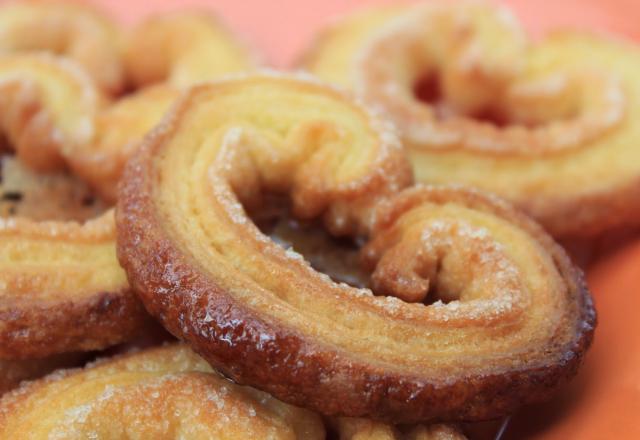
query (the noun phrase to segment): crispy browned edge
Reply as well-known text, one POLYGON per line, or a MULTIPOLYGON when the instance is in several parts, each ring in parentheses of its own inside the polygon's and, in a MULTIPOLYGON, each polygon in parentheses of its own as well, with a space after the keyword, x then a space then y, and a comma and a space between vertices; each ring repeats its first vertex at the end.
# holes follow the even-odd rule
POLYGON ((0 305, 0 320, 3 330, 0 334, 0 359, 18 359, 39 358, 60 353, 102 349, 128 340, 143 328, 149 322, 149 318, 138 298, 127 288, 114 292, 99 292, 80 299, 70 298, 60 295, 48 301, 36 303, 29 297, 5 300, 0 305))
POLYGON ((163 124, 148 136, 127 166, 121 183, 116 213, 118 257, 128 276, 130 284, 142 299, 148 311, 172 333, 187 342, 214 367, 236 382, 267 391, 283 401, 315 410, 323 414, 373 418, 398 423, 459 420, 474 421, 500 417, 523 405, 547 399, 563 384, 575 375, 585 353, 592 341, 596 320, 595 310, 581 271, 573 266, 566 254, 537 224, 498 200, 473 191, 464 192, 466 200, 473 206, 482 206, 520 226, 549 251, 566 282, 575 307, 574 340, 562 347, 550 343, 549 351, 562 354, 562 360, 556 363, 544 362, 519 369, 474 376, 455 382, 443 380, 429 382, 419 376, 386 371, 382 367, 361 362, 347 352, 307 337, 303 334, 253 310, 231 297, 192 260, 163 230, 162 220, 154 205, 153 162, 164 139, 177 129, 176 122, 188 108, 192 94, 183 98, 163 124), (321 380, 324 376, 345 378, 341 382, 321 380))

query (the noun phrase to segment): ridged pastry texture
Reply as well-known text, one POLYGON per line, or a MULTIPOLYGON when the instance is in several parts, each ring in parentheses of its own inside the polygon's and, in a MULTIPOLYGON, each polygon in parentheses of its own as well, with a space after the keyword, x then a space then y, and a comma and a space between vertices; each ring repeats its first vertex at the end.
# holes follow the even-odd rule
POLYGON ((393 128, 385 120, 356 101, 324 85, 294 77, 262 74, 193 87, 131 159, 123 176, 116 213, 119 259, 146 308, 173 334, 186 341, 211 364, 236 381, 262 389, 287 402, 311 408, 324 414, 382 419, 401 424, 431 420, 476 420, 498 417, 523 404, 544 399, 574 374, 591 339, 596 315, 580 273, 564 253, 535 223, 493 198, 459 188, 417 187, 398 192, 412 183, 410 167, 393 128), (335 283, 312 269, 296 251, 283 249, 260 232, 243 210, 256 209, 273 192, 290 196, 294 216, 304 219, 321 217, 330 233, 369 239, 361 252, 364 263, 372 268, 375 292, 335 283))
POLYGON ((30 383, 0 399, 0 437, 39 439, 61 438, 70 439, 98 438, 105 439, 135 438, 174 439, 324 439, 324 428, 320 417, 308 411, 285 404, 262 392, 233 384, 214 372, 208 364, 185 346, 173 345, 96 362, 80 370, 59 371, 42 380, 30 383))
POLYGON ((0 54, 9 54, 19 52, 47 52, 51 54, 63 55, 72 59, 82 66, 101 89, 108 94, 117 94, 124 90, 126 82, 123 58, 123 33, 108 17, 88 6, 72 2, 52 1, 12 1, 0 6, 0 54))
POLYGON ((499 194, 534 216, 556 237, 589 237, 617 228, 640 225, 640 166, 635 146, 640 136, 635 120, 640 96, 640 51, 632 44, 606 37, 572 32, 553 33, 535 44, 530 42, 513 16, 504 8, 477 2, 463 2, 454 4, 435 3, 366 11, 340 21, 321 33, 301 61, 301 66, 322 78, 350 88, 367 101, 385 109, 398 126, 409 152, 417 181, 433 184, 457 183, 476 187, 499 194))
MULTIPOLYGON (((33 219, 13 214, 10 206, 0 222, 0 341, 0 359, 39 358, 58 353, 102 348, 126 340, 142 326, 146 316, 142 306, 130 290, 124 273, 115 256, 115 228, 112 210, 81 223, 71 220, 47 221, 34 214, 33 219)), ((83 149, 94 132, 94 118, 100 107, 99 95, 83 72, 70 62, 43 54, 35 55, 28 54, 0 57, 0 129, 16 152, 19 162, 30 165, 47 156, 65 160, 83 149)), ((1 186, 12 185, 14 178, 7 174, 1 186)), ((35 185, 33 175, 31 179, 16 179, 31 187, 35 185)), ((13 188, 15 194, 19 197, 21 188, 13 188)), ((51 207, 43 205, 43 209, 48 211, 51 207)))

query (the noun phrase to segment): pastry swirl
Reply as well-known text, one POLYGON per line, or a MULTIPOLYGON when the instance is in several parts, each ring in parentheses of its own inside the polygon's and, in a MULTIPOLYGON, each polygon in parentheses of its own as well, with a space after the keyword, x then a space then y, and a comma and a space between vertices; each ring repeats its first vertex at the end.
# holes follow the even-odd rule
MULTIPOLYGON (((37 172, 28 179, 20 178, 8 183, 8 174, 1 186, 8 198, 1 203, 3 215, 8 216, 1 223, 0 263, 5 268, 0 278, 0 359, 21 359, 45 356, 63 352, 99 349, 127 340, 147 322, 142 305, 130 291, 126 278, 115 257, 113 213, 96 214, 115 201, 116 185, 126 161, 140 140, 159 120, 189 81, 251 67, 249 53, 230 34, 224 33, 218 23, 204 14, 179 14, 156 19, 162 26, 158 29, 152 24, 143 24, 132 38, 131 47, 135 48, 149 39, 147 33, 172 40, 174 32, 194 27, 201 38, 182 49, 197 47, 200 64, 191 56, 184 58, 174 49, 177 81, 168 78, 164 83, 141 88, 129 96, 113 101, 97 88, 85 70, 73 60, 44 53, 12 53, 0 57, 0 130, 16 154, 18 169, 23 164, 37 172), (54 190, 55 176, 38 178, 38 173, 54 171, 63 174, 69 171, 93 188, 105 203, 94 203, 93 195, 87 195, 87 209, 69 208, 54 190), (25 197, 33 183, 39 180, 46 190, 33 197, 25 197), (51 221, 49 213, 61 210, 66 211, 51 221), (37 203, 52 196, 59 202, 37 203)), ((17 14, 32 23, 49 20, 49 12, 59 18, 45 6, 30 5, 4 9, 0 14, 17 14)), ((0 32, 9 28, 0 18, 0 32)), ((73 179, 73 185, 84 187, 80 181, 73 179)), ((69 12, 68 20, 76 16, 69 12)))
POLYGON ((122 33, 110 19, 87 5, 69 2, 47 2, 23 1, 21 2, 10 2, 0 7, 0 54, 9 54, 19 52, 48 52, 52 54, 63 55, 75 61, 85 69, 101 90, 110 95, 115 95, 123 91, 126 81, 122 52, 123 38, 122 33))
POLYGON ((133 150, 137 147, 145 135, 158 123, 174 101, 180 96, 180 89, 166 84, 160 84, 154 86, 146 87, 131 95, 122 98, 108 106, 98 113, 94 119, 95 131, 92 142, 88 143, 81 149, 68 157, 68 162, 73 171, 93 188, 103 200, 115 204, 117 188, 117 184, 126 163, 133 150))
POLYGON ((199 354, 235 381, 267 391, 282 400, 332 415, 386 419, 399 424, 430 420, 475 420, 498 417, 525 403, 543 399, 574 374, 591 340, 596 315, 581 275, 562 250, 538 226, 503 203, 472 191, 457 188, 417 187, 398 192, 412 183, 409 165, 393 128, 376 114, 337 91, 320 84, 291 77, 262 74, 193 87, 130 160, 123 177, 116 213, 119 260, 148 310, 173 334, 188 342, 199 354), (374 288, 389 296, 374 296, 371 291, 338 284, 312 269, 297 252, 283 249, 260 232, 242 209, 259 207, 269 192, 290 195, 293 214, 299 218, 323 218, 326 228, 334 234, 369 238, 361 254, 374 271, 374 288))
POLYGON ((21 160, 37 171, 52 171, 69 167, 109 203, 115 202, 115 189, 123 167, 131 151, 141 139, 159 120, 183 89, 196 82, 253 69, 258 62, 256 54, 214 16, 203 12, 178 12, 153 17, 136 26, 130 33, 126 33, 91 8, 65 2, 43 3, 9 3, 0 8, 0 36, 6 37, 0 43, 0 53, 6 60, 2 62, 17 75, 15 54, 23 54, 22 63, 40 64, 26 69, 28 76, 38 72, 41 88, 47 84, 74 85, 77 90, 66 90, 60 94, 50 88, 45 95, 56 108, 55 116, 64 115, 60 120, 52 121, 42 111, 39 90, 32 90, 30 82, 11 81, 11 90, 2 85, 6 98, 13 101, 18 93, 23 106, 3 105, 4 130, 21 160), (55 76, 76 75, 76 81, 56 80, 55 76), (131 93, 119 99, 115 99, 126 85, 131 93), (57 66, 47 65, 47 53, 57 66), (97 84, 101 90, 94 90, 93 83, 97 84))
POLYGON ((238 439, 258 438, 289 439, 324 439, 324 427, 318 415, 283 403, 262 392, 233 384, 214 372, 208 364, 185 346, 172 345, 96 362, 83 369, 57 372, 43 380, 30 383, 0 399, 0 437, 5 438, 143 438, 177 438, 190 439, 213 438, 238 439))
POLYGON ((137 91, 114 102, 98 114, 95 122, 96 130, 93 142, 81 151, 68 159, 74 171, 94 188, 102 198, 115 203, 117 183, 128 158, 145 134, 155 126, 184 89, 200 81, 211 80, 230 74, 252 70, 258 65, 257 56, 222 24, 215 16, 206 13, 185 11, 152 17, 136 26, 127 40, 124 61, 129 80, 137 91))
POLYGON ((640 175, 634 144, 640 135, 634 122, 638 106, 640 52, 631 44, 600 37, 570 32, 552 34, 536 44, 530 43, 517 22, 506 9, 482 3, 463 2, 456 4, 435 4, 369 11, 348 18, 322 33, 302 61, 303 67, 322 78, 350 87, 361 97, 384 108, 398 126, 410 154, 417 181, 433 184, 465 184, 495 193, 509 200, 536 218, 556 237, 592 236, 615 228, 640 225, 638 182, 640 175))
MULTIPOLYGON (((146 315, 141 304, 131 292, 124 273, 115 256, 115 229, 113 212, 109 211, 81 223, 73 220, 47 220, 38 215, 28 218, 19 214, 13 217, 10 208, 0 223, 0 266, 0 359, 39 358, 63 352, 99 349, 127 340, 145 323, 146 315)), ((10 55, 0 58, 0 129, 16 152, 19 163, 49 165, 48 160, 65 162, 68 158, 81 151, 94 136, 94 119, 101 107, 100 95, 82 70, 70 61, 43 54, 10 55)), ((4 175, 2 185, 3 189, 11 184, 11 175, 4 175)), ((14 194, 3 191, 3 206, 5 197, 14 194)), ((46 183, 53 193, 52 180, 46 183)))

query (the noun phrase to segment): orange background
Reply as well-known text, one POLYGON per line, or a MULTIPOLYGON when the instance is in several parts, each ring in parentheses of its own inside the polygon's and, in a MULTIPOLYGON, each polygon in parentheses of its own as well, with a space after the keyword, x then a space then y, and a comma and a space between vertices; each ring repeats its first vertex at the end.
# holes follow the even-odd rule
MULTIPOLYGON (((517 414, 507 430, 505 438, 522 438, 522 433, 527 432, 531 438, 558 439, 640 439, 640 315, 640 242, 629 245, 589 269, 588 279, 596 300, 599 316, 599 323, 595 343, 577 380, 555 402, 517 414)), ((126 22, 133 23, 152 12, 183 8, 187 5, 197 5, 216 11, 239 33, 247 38, 259 50, 266 55, 267 62, 278 67, 287 67, 310 40, 315 31, 332 17, 371 4, 394 3, 390 1, 344 0, 146 0, 93 0, 126 22)), ((504 2, 510 6, 533 34, 539 37, 545 30, 561 26, 571 26, 615 32, 640 41, 640 3, 635 0, 510 0, 504 2)))

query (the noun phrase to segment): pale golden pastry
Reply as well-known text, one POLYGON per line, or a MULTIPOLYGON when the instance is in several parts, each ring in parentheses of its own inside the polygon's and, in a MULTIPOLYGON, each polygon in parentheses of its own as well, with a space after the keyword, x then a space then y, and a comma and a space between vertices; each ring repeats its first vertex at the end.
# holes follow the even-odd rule
POLYGON ((65 59, 44 54, 27 54, 0 57, 0 130, 20 160, 37 171, 49 171, 62 169, 65 165, 65 158, 94 139, 94 120, 104 102, 102 97, 86 74, 74 63, 65 59))
POLYGON ((136 87, 140 87, 155 83, 164 82, 177 87, 189 86, 196 82, 213 79, 232 73, 238 73, 255 68, 258 61, 257 56, 213 15, 202 12, 183 11, 159 15, 149 18, 134 29, 128 41, 125 59, 128 73, 136 87))
POLYGON ((640 51, 633 44, 606 37, 572 32, 554 33, 536 43, 530 42, 513 16, 505 8, 477 2, 435 3, 369 11, 349 17, 321 33, 303 59, 301 66, 322 78, 350 88, 364 99, 383 108, 399 127, 418 181, 433 184, 459 183, 494 192, 511 201, 537 219, 556 237, 590 237, 616 228, 640 226, 640 161, 635 146, 640 136, 640 130, 635 123, 640 106, 640 51))
POLYGON ((11 1, 0 6, 0 54, 20 52, 47 52, 68 57, 74 60, 84 68, 99 87, 108 94, 117 94, 124 90, 125 82, 125 74, 122 57, 123 34, 108 17, 85 4, 75 2, 53 1, 11 1))
MULTIPOLYGON (((78 64, 56 57, 43 55, 3 56, 0 61, 6 65, 7 75, 27 76, 27 80, 0 84, 4 95, 1 99, 10 101, 3 105, 0 122, 8 139, 21 161, 38 171, 53 171, 69 167, 107 202, 115 203, 115 190, 125 162, 142 137, 156 125, 182 90, 198 82, 253 69, 258 64, 256 55, 212 15, 202 12, 175 12, 150 18, 134 28, 123 40, 117 31, 106 32, 107 22, 88 9, 70 4, 46 3, 15 3, 0 9, 0 35, 4 31, 17 41, 22 41, 24 48, 16 43, 13 52, 34 48, 62 54, 74 59, 78 64), (112 45, 122 46, 116 65, 124 64, 132 93, 115 100, 95 90, 82 68, 93 74, 93 70, 76 52, 93 48, 90 52, 97 59, 101 53, 108 57, 111 52, 95 47, 99 43, 75 34, 77 27, 90 27, 112 45), (56 35, 62 42, 50 41, 51 47, 42 47, 48 39, 33 41, 18 36, 29 30, 29 36, 38 25, 48 27, 60 26, 63 19, 72 22, 56 35), (22 63, 24 72, 18 71, 17 63, 22 63), (71 75, 78 78, 68 80, 63 77, 71 75), (29 75, 40 75, 30 82, 29 75), (58 86, 68 89, 58 90, 50 88, 58 86), (8 23, 3 25, 3 15, 8 23), (47 106, 55 106, 53 112, 47 106)), ((98 72, 108 74, 108 69, 100 69, 91 64, 98 72)))
POLYGON ((149 18, 134 28, 127 40, 125 59, 128 75, 135 92, 113 103, 97 115, 95 139, 88 148, 70 158, 70 166, 108 202, 115 202, 117 182, 128 157, 144 136, 157 124, 183 90, 197 82, 212 80, 227 75, 255 69, 258 62, 255 54, 212 15, 202 12, 174 12, 149 18))
POLYGON ((98 114, 95 121, 95 132, 94 141, 68 159, 69 163, 75 173, 91 186, 104 200, 114 204, 116 198, 117 184, 125 164, 131 154, 145 136, 154 126, 158 124, 171 105, 180 95, 180 89, 164 84, 144 88, 134 94, 122 98, 110 105, 98 114))
POLYGON ((139 438, 168 439, 292 439, 309 440, 326 438, 322 419, 314 413, 285 404, 262 392, 233 384, 211 369, 207 363, 184 345, 169 345, 163 347, 96 362, 83 369, 56 372, 45 379, 27 384, 0 398, 0 437, 4 439, 28 438, 33 440, 54 438, 75 439, 97 438, 104 439, 139 438))
POLYGON ((133 155, 121 182, 116 214, 118 258, 147 308, 171 333, 186 341, 211 364, 239 383, 255 386, 287 402, 311 408, 323 414, 380 419, 400 424, 436 420, 481 420, 501 416, 528 402, 544 400, 574 375, 592 338, 596 314, 581 274, 558 245, 533 222, 494 198, 457 187, 408 187, 412 181, 410 166, 394 130, 380 115, 330 87, 296 77, 264 73, 193 87, 133 155), (366 241, 360 256, 373 273, 373 291, 336 283, 313 269, 295 250, 282 248, 262 233, 245 213, 268 203, 267 193, 289 196, 294 217, 301 219, 321 218, 329 232, 366 241))
MULTIPOLYGON (((116 186, 126 160, 141 139, 159 120, 190 79, 178 74, 179 81, 146 87, 115 102, 110 101, 99 92, 85 72, 73 61, 46 54, 15 54, 0 57, 0 129, 7 141, 7 147, 15 151, 18 161, 3 160, 7 166, 0 207, 7 218, 3 223, 2 233, 6 238, 0 245, 0 257, 7 268, 2 275, 0 311, 0 359, 33 357, 74 350, 100 349, 128 339, 146 323, 145 314, 141 305, 129 290, 126 278, 114 258, 112 213, 101 214, 115 199, 116 186), (99 196, 94 195, 83 182, 87 183, 99 196), (30 173, 23 164, 36 171, 30 173)), ((214 76, 249 67, 248 51, 245 64, 224 61, 225 47, 241 48, 230 35, 222 35, 217 24, 206 15, 178 15, 158 19, 163 23, 178 23, 181 30, 189 23, 199 23, 198 28, 206 37, 199 44, 201 54, 212 54, 219 64, 206 57, 208 64, 197 66, 198 74, 214 76)), ((145 24, 131 41, 144 40, 145 24)))

